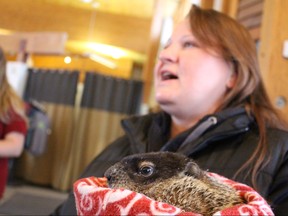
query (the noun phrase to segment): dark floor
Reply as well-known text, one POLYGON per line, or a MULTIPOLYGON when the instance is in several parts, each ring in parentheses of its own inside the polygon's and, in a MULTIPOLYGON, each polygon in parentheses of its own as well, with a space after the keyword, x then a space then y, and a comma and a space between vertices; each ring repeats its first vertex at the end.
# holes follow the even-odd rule
POLYGON ((0 201, 0 215, 35 215, 39 216, 44 215, 48 215, 60 204, 68 197, 68 193, 57 191, 53 189, 46 187, 42 187, 33 185, 26 183, 22 183, 20 184, 9 184, 6 189, 4 196, 0 201))

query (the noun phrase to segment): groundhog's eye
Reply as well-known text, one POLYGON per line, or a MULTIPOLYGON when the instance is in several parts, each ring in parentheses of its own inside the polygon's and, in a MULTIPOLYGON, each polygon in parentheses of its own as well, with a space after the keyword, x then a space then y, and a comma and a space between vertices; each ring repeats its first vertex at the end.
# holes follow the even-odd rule
POLYGON ((146 177, 147 177, 153 174, 154 170, 154 167, 152 166, 142 166, 141 168, 140 166, 139 172, 140 174, 146 177))
POLYGON ((149 161, 141 161, 140 163, 139 161, 138 168, 138 174, 142 176, 147 177, 151 176, 153 174, 155 170, 155 166, 153 162, 149 161))

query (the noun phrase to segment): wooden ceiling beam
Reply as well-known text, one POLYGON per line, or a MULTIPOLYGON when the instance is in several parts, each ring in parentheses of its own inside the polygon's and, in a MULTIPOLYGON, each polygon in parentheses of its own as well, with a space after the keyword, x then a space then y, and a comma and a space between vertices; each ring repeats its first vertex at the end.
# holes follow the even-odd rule
POLYGON ((4 0, 0 0, 0 8, 1 15, 0 24, 0 28, 17 31, 29 32, 30 31, 39 31, 43 32, 48 31, 63 32, 67 32, 69 40, 90 40, 93 42, 108 44, 133 50, 144 54, 147 49, 147 45, 142 41, 148 41, 151 22, 151 19, 115 14, 109 14, 98 11, 95 12, 94 28, 92 32, 89 27, 93 11, 74 7, 70 7, 63 5, 59 5, 32 0, 16 0, 10 1, 4 0))

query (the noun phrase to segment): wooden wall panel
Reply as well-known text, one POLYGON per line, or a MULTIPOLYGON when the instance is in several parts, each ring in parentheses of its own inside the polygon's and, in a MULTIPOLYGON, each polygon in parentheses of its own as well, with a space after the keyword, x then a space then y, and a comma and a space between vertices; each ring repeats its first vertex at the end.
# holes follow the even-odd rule
POLYGON ((283 42, 288 39, 288 28, 287 24, 288 18, 288 0, 265 0, 263 15, 263 20, 261 29, 260 52, 259 54, 260 66, 269 95, 275 105, 276 105, 280 96, 284 100, 283 107, 279 107, 284 113, 288 120, 288 108, 287 104, 288 98, 288 60, 282 56, 283 46, 283 42))
POLYGON ((163 21, 165 6, 165 0, 156 0, 155 3, 154 15, 153 16, 150 32, 150 38, 147 42, 148 44, 147 55, 147 59, 144 65, 142 77, 143 82, 144 80, 144 85, 143 102, 147 104, 148 104, 151 96, 151 91, 153 87, 153 73, 157 58, 157 56, 160 44, 160 39, 163 26, 163 21))
POLYGON ((236 17, 238 8, 239 0, 222 0, 222 9, 221 11, 226 14, 235 19, 236 17))
POLYGON ((249 30, 252 36, 256 41, 260 38, 260 31, 262 19, 264 0, 239 0, 238 4, 238 8, 237 12, 236 19, 249 30))
POLYGON ((53 56, 47 55, 43 56, 39 55, 31 55, 30 58, 33 63, 33 67, 38 68, 56 69, 69 70, 78 70, 80 73, 80 81, 82 82, 84 78, 87 71, 94 72, 92 71, 110 76, 120 77, 121 78, 128 79, 131 77, 132 65, 133 62, 129 59, 124 58, 116 60, 112 60, 117 64, 117 69, 111 69, 100 64, 87 58, 79 56, 71 56, 72 61, 69 65, 64 63, 64 56, 53 56))
POLYGON ((213 8, 214 0, 201 0, 200 5, 201 8, 206 9, 212 9, 213 8))

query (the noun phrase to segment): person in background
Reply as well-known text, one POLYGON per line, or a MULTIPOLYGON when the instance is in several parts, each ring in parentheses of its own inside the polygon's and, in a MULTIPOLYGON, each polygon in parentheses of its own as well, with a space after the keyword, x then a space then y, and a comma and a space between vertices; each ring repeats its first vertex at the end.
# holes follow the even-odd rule
MULTIPOLYGON (((288 141, 287 124, 273 106, 268 96, 262 80, 257 58, 256 46, 248 31, 241 25, 231 18, 219 12, 212 10, 205 10, 193 5, 186 18, 177 24, 170 39, 159 55, 159 59, 154 72, 155 97, 162 111, 140 116, 134 116, 121 121, 125 134, 110 145, 90 163, 80 178, 92 176, 101 177, 107 168, 127 155, 146 152, 167 151, 182 153, 194 159, 202 168, 253 187, 270 203, 275 215, 288 215, 288 141)), ((74 197, 72 192, 68 199, 52 214, 57 215, 71 215, 76 214, 74 197)))
POLYGON ((25 137, 27 130, 27 121, 25 113, 25 107, 24 103, 18 95, 14 91, 7 81, 6 70, 6 61, 3 50, 0 47, 0 199, 2 198, 5 188, 7 182, 8 174, 8 158, 19 157, 22 152, 24 144, 25 137))

